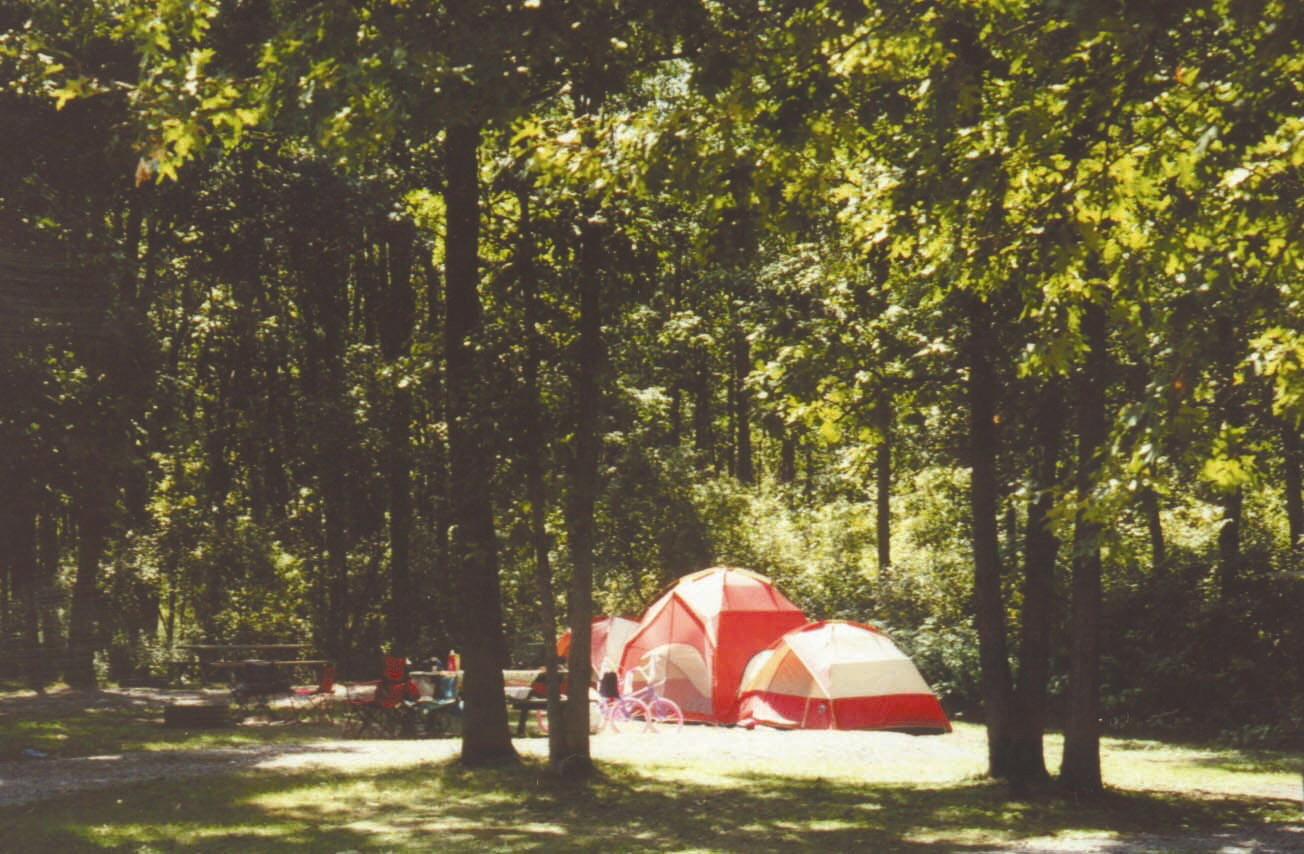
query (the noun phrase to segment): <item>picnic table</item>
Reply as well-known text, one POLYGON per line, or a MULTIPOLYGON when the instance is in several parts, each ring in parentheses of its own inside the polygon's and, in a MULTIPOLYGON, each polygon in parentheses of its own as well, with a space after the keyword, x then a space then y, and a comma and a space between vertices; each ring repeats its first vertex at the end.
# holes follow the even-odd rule
POLYGON ((519 711, 519 716, 516 731, 516 738, 524 738, 526 733, 526 721, 530 712, 545 709, 547 705, 547 697, 533 695, 532 686, 508 685, 504 688, 508 703, 514 710, 519 711))
MULTIPOLYGON (((530 712, 547 709, 546 684, 546 672, 542 667, 528 670, 504 670, 505 693, 508 705, 519 714, 516 729, 516 738, 524 738, 526 731, 526 722, 530 712)), ((565 702, 567 685, 565 668, 559 668, 562 693, 561 700, 565 702)))
POLYGON ((262 644, 191 644, 178 646, 179 650, 188 654, 189 660, 179 663, 182 667, 192 671, 201 684, 206 684, 214 672, 225 671, 233 676, 244 669, 251 660, 265 661, 275 668, 308 669, 318 671, 329 663, 326 659, 308 658, 302 656, 314 649, 314 645, 303 643, 266 643, 262 644))

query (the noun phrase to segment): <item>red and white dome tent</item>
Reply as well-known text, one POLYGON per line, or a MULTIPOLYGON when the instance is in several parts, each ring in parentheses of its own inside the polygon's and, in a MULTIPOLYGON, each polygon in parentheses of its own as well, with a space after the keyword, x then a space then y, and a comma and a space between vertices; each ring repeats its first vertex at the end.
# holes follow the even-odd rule
MULTIPOLYGON (((605 668, 614 669, 619 665, 626 642, 639 626, 639 622, 631 618, 620 616, 599 616, 593 618, 591 625, 591 656, 592 680, 596 683, 605 668)), ((568 655, 572 639, 572 631, 568 629, 558 639, 556 649, 558 656, 564 658, 568 655)))
POLYGON ((884 634, 871 626, 846 621, 824 621, 805 625, 788 632, 749 662, 740 687, 739 723, 745 726, 761 724, 782 728, 833 729, 880 729, 920 734, 950 733, 951 726, 936 697, 909 658, 884 634))
POLYGON ((739 684, 746 663, 787 631, 808 622, 801 610, 781 593, 765 577, 743 568, 715 567, 684 575, 646 610, 638 628, 627 640, 620 664, 621 673, 641 672, 648 675, 659 693, 677 703, 688 720, 729 724, 736 722, 739 684))

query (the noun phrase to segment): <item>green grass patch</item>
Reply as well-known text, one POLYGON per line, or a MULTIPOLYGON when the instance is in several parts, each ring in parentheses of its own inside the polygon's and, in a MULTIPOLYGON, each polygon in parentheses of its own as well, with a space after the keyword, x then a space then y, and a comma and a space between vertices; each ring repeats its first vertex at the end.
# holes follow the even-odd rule
POLYGON ((791 850, 941 851, 1016 844, 1025 840, 1056 837, 1173 833, 1236 836, 1298 818, 1297 805, 1239 797, 1120 791, 1085 805, 1057 799, 1009 802, 1002 787, 981 781, 944 785, 889 784, 773 775, 762 771, 688 783, 623 763, 604 764, 604 776, 586 783, 564 783, 551 778, 537 759, 515 766, 469 772, 454 762, 351 775, 323 772, 248 772, 182 784, 163 782, 136 785, 109 792, 87 792, 0 812, 11 850, 105 851, 608 851, 616 850, 761 852, 791 850))
MULTIPOLYGON (((1004 786, 984 780, 985 732, 980 726, 960 724, 950 736, 840 741, 840 735, 692 728, 683 737, 704 738, 701 755, 658 756, 657 746, 678 736, 667 733, 625 743, 640 760, 601 761, 601 776, 581 784, 550 777, 542 760, 528 756, 518 765, 470 771, 451 761, 366 771, 250 769, 201 777, 122 784, 0 809, 0 850, 115 851, 700 851, 757 852, 800 850, 929 851, 997 850, 1050 839, 1143 840, 1141 850, 1183 850, 1182 840, 1213 840, 1239 850, 1280 850, 1261 843, 1304 845, 1301 821, 1301 755, 1289 752, 1227 750, 1136 739, 1104 739, 1101 759, 1110 791, 1102 798, 1080 803, 1053 796, 1011 801, 1004 786), (801 748, 821 742, 824 753, 808 758, 801 748), (842 744, 862 744, 864 752, 836 749, 842 744)), ((306 744, 339 735, 338 729, 273 725, 190 732, 163 728, 161 704, 100 706, 88 695, 68 698, 55 720, 23 715, 24 704, 0 697, 0 750, 50 743, 59 756, 97 755, 135 749, 165 751, 256 743, 306 744)), ((1062 740, 1049 736, 1045 755, 1055 771, 1062 740)), ((20 773, 25 763, 13 762, 5 773, 20 773)))
POLYGON ((233 713, 232 726, 213 729, 184 729, 163 727, 164 702, 146 699, 135 701, 103 692, 78 692, 56 689, 43 696, 22 692, 0 694, 0 760, 20 757, 25 749, 59 757, 71 757, 110 754, 130 750, 154 750, 236 746, 255 743, 302 743, 338 736, 338 729, 297 724, 237 725, 237 716, 233 713))

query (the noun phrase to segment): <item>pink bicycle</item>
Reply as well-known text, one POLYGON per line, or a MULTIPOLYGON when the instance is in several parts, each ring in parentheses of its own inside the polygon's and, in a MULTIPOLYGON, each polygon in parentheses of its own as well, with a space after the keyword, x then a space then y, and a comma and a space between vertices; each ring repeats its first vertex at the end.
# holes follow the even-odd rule
MULTIPOLYGON (((597 691, 590 690, 590 733, 595 734, 604 730, 619 732, 621 728, 632 725, 645 731, 652 729, 653 721, 648 707, 640 698, 620 696, 615 672, 604 673, 597 691)), ((541 731, 546 734, 550 731, 546 709, 540 709, 537 713, 537 722, 541 731)))
POLYGON ((649 660, 647 671, 642 667, 637 667, 625 674, 625 691, 621 695, 622 699, 637 701, 643 706, 642 710, 635 709, 635 714, 643 714, 649 731, 655 730, 659 726, 671 726, 677 731, 683 727, 684 716, 681 708, 675 701, 660 694, 656 687, 657 682, 653 675, 654 669, 654 660, 649 660))

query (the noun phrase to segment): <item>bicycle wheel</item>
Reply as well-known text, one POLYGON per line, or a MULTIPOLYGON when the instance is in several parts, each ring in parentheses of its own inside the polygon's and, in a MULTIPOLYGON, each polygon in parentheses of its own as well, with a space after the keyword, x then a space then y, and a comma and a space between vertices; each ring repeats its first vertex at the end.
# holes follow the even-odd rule
POLYGON ((662 697, 658 697, 650 702, 647 707, 648 711, 649 729, 653 729, 658 726, 671 727, 677 731, 682 728, 684 717, 681 708, 672 700, 662 697))
POLYGON ((590 708, 590 722, 592 734, 596 734, 604 730, 609 729, 614 732, 618 731, 618 720, 619 714, 616 707, 618 701, 609 699, 591 701, 590 708))
POLYGON ((609 707, 607 717, 613 732, 618 732, 621 727, 630 726, 647 731, 651 729, 651 720, 647 705, 637 698, 626 697, 615 700, 609 707))
MULTIPOLYGON (((596 734, 604 724, 604 716, 602 708, 597 701, 589 701, 589 729, 590 735, 596 734)), ((549 729, 547 709, 539 709, 536 713, 536 720, 542 735, 549 735, 549 729)))

